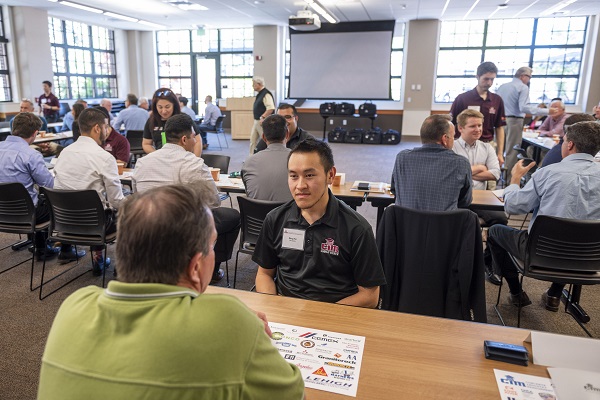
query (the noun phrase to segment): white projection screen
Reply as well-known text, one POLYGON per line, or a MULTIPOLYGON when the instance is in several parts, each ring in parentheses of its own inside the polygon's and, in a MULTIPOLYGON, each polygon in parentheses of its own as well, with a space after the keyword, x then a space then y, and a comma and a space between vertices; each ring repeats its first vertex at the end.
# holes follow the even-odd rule
POLYGON ((304 99, 347 99, 386 100, 390 99, 390 76, 391 46, 395 21, 370 21, 333 24, 323 24, 322 28, 316 31, 295 31, 290 29, 290 71, 289 98, 304 99))

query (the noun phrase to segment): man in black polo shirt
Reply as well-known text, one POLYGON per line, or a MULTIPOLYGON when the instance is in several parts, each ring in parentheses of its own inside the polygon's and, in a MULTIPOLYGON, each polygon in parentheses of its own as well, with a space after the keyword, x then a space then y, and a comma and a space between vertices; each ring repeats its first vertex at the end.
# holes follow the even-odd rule
MULTIPOLYGON (((310 137, 314 138, 312 135, 298 126, 298 119, 299 119, 296 107, 294 105, 286 103, 280 103, 277 109, 277 114, 282 116, 286 119, 288 130, 288 136, 286 140, 286 147, 291 150, 296 144, 310 137)), ((261 139, 260 139, 254 151, 256 153, 267 148, 267 144, 261 139)))
POLYGON ((290 153, 288 160, 288 183, 294 200, 274 210, 268 214, 258 239, 253 259, 259 265, 256 280, 256 288, 258 292, 373 308, 377 306, 380 286, 386 283, 371 226, 363 217, 332 195, 327 186, 333 182, 336 171, 331 150, 326 143, 309 138, 297 145, 290 153), (277 283, 273 280, 277 274, 277 283))
MULTIPOLYGON (((455 138, 460 137, 460 133, 457 127, 456 117, 465 109, 475 109, 484 115, 483 132, 480 140, 484 142, 489 142, 496 150, 500 166, 504 163, 504 143, 505 139, 504 130, 506 123, 505 113, 503 100, 499 95, 489 92, 498 71, 496 66, 491 62, 484 62, 478 66, 476 77, 478 81, 477 85, 474 89, 458 95, 451 106, 450 113, 452 116, 452 121, 456 128, 455 134, 455 138)), ((487 189, 491 189, 489 184, 487 189)))

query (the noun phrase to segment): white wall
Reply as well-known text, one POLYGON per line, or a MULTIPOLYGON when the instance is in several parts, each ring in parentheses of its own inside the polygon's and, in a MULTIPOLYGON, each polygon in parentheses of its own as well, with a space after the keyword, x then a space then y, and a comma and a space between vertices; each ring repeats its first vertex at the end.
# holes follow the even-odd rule
POLYGON ((281 86, 280 72, 284 70, 285 47, 281 37, 282 33, 281 29, 277 26, 254 26, 254 44, 253 57, 255 58, 254 65, 254 76, 260 76, 264 78, 266 87, 271 91, 277 104, 282 98, 283 86, 281 86), (262 60, 255 60, 257 56, 262 57, 262 60))

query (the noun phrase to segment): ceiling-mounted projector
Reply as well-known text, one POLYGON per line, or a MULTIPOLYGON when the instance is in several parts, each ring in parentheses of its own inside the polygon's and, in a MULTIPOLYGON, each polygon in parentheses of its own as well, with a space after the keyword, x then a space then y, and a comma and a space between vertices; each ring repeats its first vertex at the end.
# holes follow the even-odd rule
POLYGON ((289 26, 293 29, 303 31, 307 31, 318 30, 321 26, 321 22, 318 15, 314 14, 308 10, 299 10, 296 16, 289 16, 289 26))

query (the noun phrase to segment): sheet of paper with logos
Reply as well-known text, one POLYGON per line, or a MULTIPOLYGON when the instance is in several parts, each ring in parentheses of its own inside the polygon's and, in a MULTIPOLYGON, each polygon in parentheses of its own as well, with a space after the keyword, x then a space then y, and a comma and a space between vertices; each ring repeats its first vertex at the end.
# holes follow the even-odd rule
POLYGON ((351 187, 351 191, 363 191, 373 193, 385 193, 387 188, 388 190, 390 185, 383 182, 355 181, 351 187))
POLYGON ((494 369, 494 371, 500 394, 501 399, 506 400, 524 400, 528 399, 549 400, 556 400, 557 397, 550 379, 546 378, 523 374, 515 373, 508 371, 494 369))
POLYGON ((588 371, 563 368, 547 368, 559 399, 597 400, 600 399, 600 373, 588 371))
POLYGON ((304 379, 305 387, 356 397, 362 359, 365 342, 365 337, 345 334, 310 328, 295 326, 273 322, 268 322, 273 334, 272 341, 274 345, 285 359, 299 368, 304 379))

